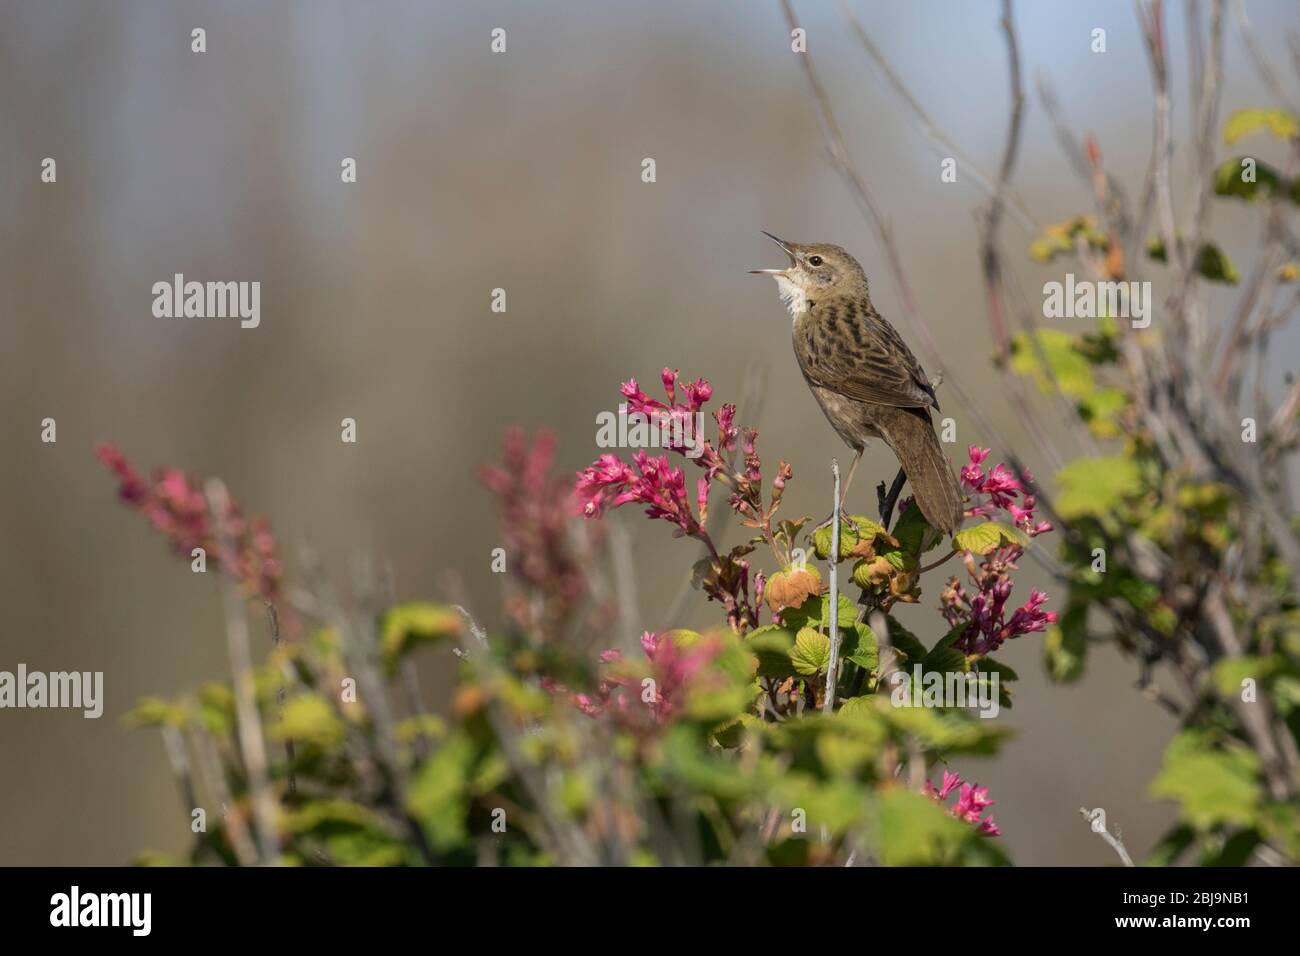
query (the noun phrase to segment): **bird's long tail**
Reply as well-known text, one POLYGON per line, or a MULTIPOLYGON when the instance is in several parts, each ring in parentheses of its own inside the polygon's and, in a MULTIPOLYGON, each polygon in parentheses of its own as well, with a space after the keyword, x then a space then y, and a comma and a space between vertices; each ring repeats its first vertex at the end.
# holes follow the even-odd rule
POLYGON ((963 510, 962 495, 955 475, 933 429, 928 412, 918 409, 886 407, 877 417, 877 427, 894 452, 907 476, 915 500, 928 522, 949 536, 961 525, 963 510))

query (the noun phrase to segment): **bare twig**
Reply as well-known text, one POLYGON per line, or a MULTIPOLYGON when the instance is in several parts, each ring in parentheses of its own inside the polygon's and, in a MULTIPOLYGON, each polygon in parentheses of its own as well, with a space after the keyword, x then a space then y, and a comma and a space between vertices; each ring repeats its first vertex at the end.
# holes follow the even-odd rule
POLYGON ((228 649, 231 663, 240 747, 247 773, 259 848, 259 859, 263 862, 271 862, 278 855, 277 802, 270 785, 263 732, 254 686, 253 665, 244 600, 238 583, 226 570, 237 566, 233 541, 229 529, 231 502, 224 484, 215 478, 207 483, 205 490, 215 527, 223 573, 219 575, 225 613, 228 649))
POLYGON ((1278 102, 1294 113, 1300 114, 1300 102, 1279 81, 1277 73, 1259 45, 1255 32, 1247 17, 1244 0, 1234 0, 1232 10, 1235 23, 1258 74, 1278 102))
POLYGON ((834 502, 832 516, 832 531, 829 561, 830 641, 830 649, 826 687, 822 708, 823 713, 831 713, 834 707, 839 661, 840 639, 838 623, 838 588, 837 569, 839 561, 840 529, 840 473, 837 459, 832 459, 834 502))
POLYGON ((1081 807, 1080 812, 1083 817, 1089 821, 1090 828, 1102 838, 1119 856, 1124 866, 1129 867, 1136 866, 1118 835, 1112 835, 1104 825, 1104 812, 1098 808, 1091 811, 1081 807))
MULTIPOLYGON (((849 23, 868 56, 881 72, 895 93, 914 115, 922 133, 938 147, 943 155, 960 160, 963 169, 981 191, 992 197, 1004 186, 996 187, 980 170, 977 165, 931 118, 872 39, 863 25, 844 0, 840 0, 841 13, 849 23)), ((1042 230, 1037 224, 1020 197, 1013 194, 1011 198, 1011 210, 1021 225, 1033 235, 1042 230)))
POLYGON ((887 532, 890 528, 898 498, 906 481, 907 476, 904 470, 900 468, 887 492, 883 481, 877 485, 877 495, 878 509, 882 525, 887 532))

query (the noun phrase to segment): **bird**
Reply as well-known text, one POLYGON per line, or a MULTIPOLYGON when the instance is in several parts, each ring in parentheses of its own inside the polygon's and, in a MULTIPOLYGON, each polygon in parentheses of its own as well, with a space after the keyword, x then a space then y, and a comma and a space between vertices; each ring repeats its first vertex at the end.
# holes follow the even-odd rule
POLYGON ((951 536, 960 526, 963 515, 963 498, 956 477, 934 431, 931 409, 940 410, 934 386, 898 332, 872 305, 867 276, 857 260, 838 245, 792 243, 765 232, 789 257, 789 268, 749 270, 753 274, 774 276, 780 296, 792 316, 794 353, 804 378, 835 433, 855 452, 840 498, 841 509, 869 438, 880 438, 893 450, 912 489, 916 505, 931 526, 951 536))

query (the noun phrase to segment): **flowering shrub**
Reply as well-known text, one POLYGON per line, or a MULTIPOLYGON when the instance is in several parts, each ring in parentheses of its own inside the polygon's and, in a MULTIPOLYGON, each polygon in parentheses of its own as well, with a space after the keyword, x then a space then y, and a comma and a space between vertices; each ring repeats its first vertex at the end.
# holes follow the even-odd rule
MULTIPOLYGON (((986 792, 944 769, 938 789, 925 781, 937 764, 997 747, 1002 731, 960 707, 898 708, 885 692, 888 676, 905 670, 1012 680, 1014 673, 987 658, 1004 639, 1038 630, 1053 619, 1039 594, 1003 621, 1011 570, 1030 538, 1051 529, 1034 516, 1034 501, 1004 468, 979 472, 985 451, 970 450, 971 527, 951 541, 944 559, 922 564, 940 538, 906 502, 892 532, 887 518, 844 516, 833 562, 829 527, 800 538, 808 521, 778 516, 792 468, 782 461, 766 482, 755 431, 736 422, 734 405, 713 412, 716 435, 708 441, 669 440, 663 454, 603 455, 571 480, 556 472, 554 438, 508 432, 501 461, 480 471, 499 503, 508 570, 504 631, 490 639, 468 614, 449 605, 416 603, 346 609, 316 573, 304 589, 288 589, 265 521, 244 522, 234 504, 216 521, 214 501, 180 472, 168 470, 147 482, 110 446, 98 453, 120 482, 121 498, 167 536, 181 555, 204 546, 248 598, 283 606, 311 622, 306 634, 279 645, 253 676, 256 718, 269 755, 263 783, 210 756, 243 751, 236 682, 207 685, 190 697, 142 700, 133 716, 189 746, 223 818, 195 843, 194 861, 336 863, 510 862, 965 863, 1002 861, 986 792), (634 646, 599 649, 620 615, 602 573, 610 558, 601 516, 631 504, 702 548, 692 580, 719 613, 718 627, 701 633, 652 622, 634 646), (919 602, 929 574, 948 559, 987 565, 973 598, 950 586, 940 603, 940 635, 927 646, 891 615, 895 605, 919 602), (460 674, 449 720, 426 711, 413 667, 416 647, 451 643, 460 674), (743 542, 723 548, 709 519, 711 493, 720 486, 722 506, 748 532, 743 542), (831 564, 843 565, 861 597, 831 603, 824 580, 831 564), (829 677, 832 617, 840 641, 837 674, 829 677), (268 822, 257 815, 264 801, 278 809, 268 822), (351 678, 361 694, 339 693, 351 678)), ((712 386, 663 371, 664 400, 652 399, 631 380, 621 388, 629 409, 675 435, 712 400, 712 386)), ((364 587, 356 599, 375 600, 378 587, 364 587)))

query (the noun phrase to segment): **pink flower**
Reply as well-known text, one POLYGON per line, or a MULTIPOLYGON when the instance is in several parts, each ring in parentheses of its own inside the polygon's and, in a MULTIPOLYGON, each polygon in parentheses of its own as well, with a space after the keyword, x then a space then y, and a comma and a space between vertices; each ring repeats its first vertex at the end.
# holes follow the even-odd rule
POLYGON ((554 471, 556 444, 554 434, 542 430, 530 441, 521 429, 511 428, 504 436, 501 462, 480 468, 480 479, 497 498, 500 508, 502 542, 510 559, 508 565, 511 576, 522 581, 525 587, 507 598, 507 611, 521 627, 544 638, 560 634, 586 594, 588 576, 585 564, 591 551, 599 544, 600 528, 583 524, 575 529, 574 513, 586 509, 598 514, 632 474, 630 467, 612 455, 604 455, 583 473, 576 489, 566 473, 554 471))
POLYGON ((713 413, 719 428, 719 435, 718 448, 722 451, 729 451, 734 450, 739 431, 734 422, 736 408, 735 404, 727 403, 713 413))
POLYGON ((629 412, 646 416, 668 439, 666 451, 687 456, 704 472, 688 495, 684 471, 672 465, 667 455, 655 458, 639 450, 630 463, 613 454, 606 453, 578 474, 574 487, 577 510, 589 519, 602 516, 606 510, 634 502, 645 506, 647 517, 668 520, 677 527, 676 535, 694 537, 707 545, 712 565, 701 586, 710 599, 726 606, 729 624, 738 631, 758 625, 758 608, 749 598, 749 568, 738 559, 750 549, 741 546, 721 555, 704 526, 708 516, 709 493, 712 481, 719 481, 728 487, 727 504, 752 528, 770 530, 770 521, 792 472, 786 462, 779 465, 769 505, 763 501, 762 463, 756 447, 757 431, 735 425, 735 405, 724 404, 712 414, 719 427, 716 443, 690 439, 704 406, 713 396, 713 388, 706 379, 684 382, 677 370, 666 368, 660 374, 668 404, 649 397, 632 378, 619 387, 629 412), (743 467, 732 464, 737 450, 743 453, 743 467))
POLYGON ((946 808, 949 814, 960 820, 975 825, 981 834, 989 836, 999 836, 1001 832, 990 816, 987 820, 982 818, 984 811, 996 802, 988 799, 988 790, 976 785, 964 784, 960 775, 944 770, 941 786, 937 790, 928 780, 922 792, 942 805, 954 789, 960 787, 957 801, 946 808))
POLYGON ((936 790, 930 782, 926 781, 924 791, 927 795, 939 800, 945 800, 952 790, 961 784, 961 778, 957 773, 952 773, 945 769, 942 778, 941 786, 936 790))
POLYGON ((600 654, 601 663, 611 668, 601 674, 595 693, 571 693, 564 686, 547 677, 540 679, 541 687, 554 695, 570 698, 574 706, 589 717, 609 715, 629 729, 646 731, 669 722, 679 714, 692 687, 706 675, 710 664, 724 648, 722 642, 715 638, 700 638, 685 649, 675 639, 667 639, 648 631, 643 633, 641 643, 649 668, 648 677, 654 683, 646 685, 630 676, 619 651, 610 649, 600 654), (643 699, 643 688, 653 686, 654 699, 643 699))
POLYGON ((1033 477, 1028 471, 1018 478, 1003 464, 999 463, 987 475, 981 467, 991 451, 971 445, 968 449, 969 462, 961 470, 961 480, 974 496, 987 496, 987 500, 973 504, 967 510, 967 516, 992 518, 999 511, 1005 511, 1015 526, 1025 531, 1032 537, 1054 529, 1050 522, 1035 520, 1036 498, 1026 492, 1026 486, 1032 485, 1033 477))
MULTIPOLYGON (((987 554, 977 568, 973 555, 967 554, 965 561, 968 574, 977 591, 970 596, 957 578, 951 578, 941 597, 940 609, 951 627, 964 629, 954 646, 968 654, 981 655, 994 651, 1006 641, 1026 633, 1041 631, 1057 619, 1056 613, 1041 610, 1047 595, 1034 591, 1025 605, 1007 617, 1006 607, 1014 584, 1010 574, 1024 550, 1019 545, 1009 545, 987 554)), ((995 518, 1003 511, 1011 523, 1032 538, 1054 529, 1050 522, 1036 520, 1036 497, 1025 490, 1033 482, 1028 472, 1018 478, 1002 463, 986 473, 982 467, 990 451, 971 445, 968 450, 969 462, 961 471, 961 481, 972 492, 972 499, 983 495, 984 501, 976 501, 966 510, 969 516, 995 518)))
POLYGON ((626 398, 629 411, 650 415, 654 412, 665 408, 664 404, 651 398, 640 389, 635 379, 631 379, 627 382, 622 384, 620 388, 622 395, 626 398))
MULTIPOLYGON (((159 469, 151 482, 142 477, 115 446, 101 442, 94 453, 119 481, 118 497, 146 518, 154 529, 166 536, 176 552, 188 561, 194 549, 200 548, 227 573, 239 581, 245 592, 277 605, 283 605, 281 594, 283 571, 274 537, 265 519, 246 520, 237 505, 232 503, 228 513, 221 516, 222 538, 216 536, 217 523, 199 483, 177 468, 159 469)), ((281 619, 287 630, 295 633, 299 623, 291 608, 282 608, 281 619)))
POLYGON ((678 372, 665 367, 661 374, 662 383, 668 395, 669 403, 676 404, 676 383, 678 376, 678 372))

